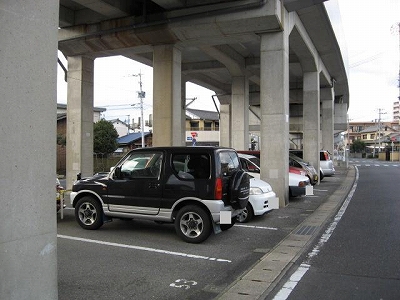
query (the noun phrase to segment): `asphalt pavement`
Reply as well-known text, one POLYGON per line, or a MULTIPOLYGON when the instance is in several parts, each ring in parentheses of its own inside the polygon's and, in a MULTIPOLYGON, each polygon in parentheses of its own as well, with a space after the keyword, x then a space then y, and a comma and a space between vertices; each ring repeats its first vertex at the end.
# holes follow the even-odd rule
POLYGON ((281 240, 277 241, 275 246, 268 251, 262 258, 243 274, 222 293, 216 298, 221 300, 252 299, 265 299, 300 257, 303 253, 308 253, 316 241, 321 236, 328 225, 333 219, 351 190, 355 180, 355 167, 343 164, 336 167, 336 175, 324 178, 320 184, 314 186, 314 195, 295 198, 291 198, 288 206, 280 209, 273 212, 273 218, 276 222, 275 226, 293 226, 293 230, 281 240), (298 224, 293 224, 293 220, 297 220, 298 224), (291 224, 284 224, 291 219, 291 224))

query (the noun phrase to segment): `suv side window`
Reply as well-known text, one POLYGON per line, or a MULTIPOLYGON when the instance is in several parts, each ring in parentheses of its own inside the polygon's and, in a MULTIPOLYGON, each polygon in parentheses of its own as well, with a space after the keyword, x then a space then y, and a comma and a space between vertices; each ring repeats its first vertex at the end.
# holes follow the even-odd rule
POLYGON ((210 162, 211 160, 209 154, 199 154, 177 154, 172 156, 172 167, 177 176, 182 179, 206 179, 210 178, 210 162))
POLYGON ((236 153, 228 151, 224 151, 219 153, 222 173, 225 176, 229 176, 233 174, 235 172, 240 169, 240 165, 238 157, 236 153))
POLYGON ((121 166, 121 177, 125 179, 146 178, 158 178, 160 174, 162 158, 163 156, 161 152, 157 152, 151 153, 148 152, 144 153, 133 152, 130 156, 125 159, 121 166))

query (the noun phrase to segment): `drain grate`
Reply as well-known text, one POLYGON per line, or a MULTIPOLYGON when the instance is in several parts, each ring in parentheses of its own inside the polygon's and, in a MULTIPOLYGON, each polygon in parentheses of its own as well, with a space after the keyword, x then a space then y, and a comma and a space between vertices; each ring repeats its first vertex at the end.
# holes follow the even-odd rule
POLYGON ((319 226, 302 226, 301 228, 297 230, 294 234, 301 235, 311 235, 315 232, 318 227, 319 226))

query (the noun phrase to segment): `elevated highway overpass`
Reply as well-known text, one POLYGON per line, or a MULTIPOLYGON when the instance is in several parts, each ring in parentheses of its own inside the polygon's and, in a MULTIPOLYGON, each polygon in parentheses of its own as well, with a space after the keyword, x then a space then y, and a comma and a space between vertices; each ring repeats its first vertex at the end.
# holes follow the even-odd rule
POLYGON ((0 161, 2 172, 0 205, 3 209, 3 216, 0 220, 1 299, 57 299, 57 260, 56 215, 54 211, 54 186, 56 151, 56 117, 56 73, 57 48, 67 57, 68 80, 67 179, 71 183, 78 171, 88 176, 92 173, 93 135, 92 119, 94 60, 99 57, 122 55, 153 67, 154 145, 179 145, 184 143, 184 83, 190 81, 215 91, 220 102, 220 145, 242 149, 247 149, 249 132, 258 131, 261 138, 262 178, 269 182, 279 197, 281 206, 288 205, 288 162, 289 136, 294 132, 301 134, 305 158, 318 167, 319 148, 333 150, 333 132, 346 129, 346 114, 349 103, 348 83, 341 53, 322 0, 239 0, 235 1, 179 0, 128 1, 124 0, 70 0, 50 1, 27 0, 1 2, 0 9, 1 104, 0 161))

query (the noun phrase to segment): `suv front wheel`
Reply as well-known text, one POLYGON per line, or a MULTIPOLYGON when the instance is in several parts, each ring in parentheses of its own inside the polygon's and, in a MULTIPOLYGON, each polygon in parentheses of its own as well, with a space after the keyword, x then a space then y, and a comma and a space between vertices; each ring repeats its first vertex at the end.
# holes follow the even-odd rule
POLYGON ((184 241, 191 243, 200 243, 207 239, 211 233, 212 227, 211 219, 209 214, 202 208, 198 206, 194 205, 188 205, 190 206, 185 206, 179 210, 175 220, 175 228, 177 235, 181 237, 184 241))
POLYGON ((102 210, 101 204, 92 197, 86 196, 80 199, 77 203, 75 209, 75 216, 78 223, 82 228, 86 229, 93 230, 97 229, 103 225, 102 210))

